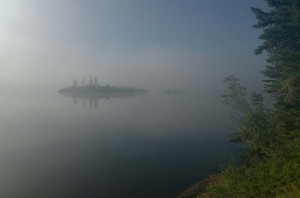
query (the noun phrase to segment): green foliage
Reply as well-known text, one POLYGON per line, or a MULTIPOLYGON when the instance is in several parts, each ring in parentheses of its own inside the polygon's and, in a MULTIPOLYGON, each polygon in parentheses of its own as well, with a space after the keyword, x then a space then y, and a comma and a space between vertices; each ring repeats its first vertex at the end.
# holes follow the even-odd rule
POLYGON ((215 178, 208 188, 208 193, 202 197, 236 197, 240 198, 245 197, 271 197, 282 196, 289 193, 293 195, 298 192, 293 189, 300 189, 300 136, 299 130, 289 131, 288 135, 280 134, 280 128, 277 121, 276 112, 265 107, 263 98, 261 94, 255 93, 248 94, 246 88, 240 84, 239 79, 233 76, 229 76, 224 81, 227 85, 227 90, 223 96, 223 103, 229 106, 233 109, 233 117, 239 122, 239 136, 243 144, 247 146, 244 160, 241 166, 237 167, 233 165, 227 168, 215 178))
POLYGON ((232 118, 238 120, 240 120, 245 112, 249 109, 249 106, 247 102, 247 95, 246 88, 240 85, 240 79, 233 76, 229 76, 225 78, 224 83, 227 83, 227 90, 223 96, 222 94, 223 99, 222 103, 232 108, 233 112, 232 118))
POLYGON ((251 8, 255 14, 258 21, 254 27, 263 30, 263 34, 259 37, 264 42, 255 51, 256 54, 260 54, 265 50, 268 54, 268 62, 269 64, 264 72, 265 76, 269 78, 265 82, 266 91, 274 96, 276 102, 275 106, 278 113, 278 122, 281 122, 283 128, 290 130, 300 127, 300 66, 299 68, 300 60, 300 0, 266 0, 270 8, 268 11, 264 11, 259 8, 251 8))
POLYGON ((300 189, 294 188, 296 189, 291 190, 293 191, 287 193, 287 194, 276 196, 276 198, 300 198, 300 189))
POLYGON ((264 102, 263 98, 261 94, 255 93, 248 94, 246 88, 240 84, 239 79, 233 76, 225 77, 224 83, 227 83, 227 90, 223 96, 223 104, 227 105, 232 108, 233 111, 232 118, 238 121, 239 125, 238 134, 240 140, 243 144, 247 145, 251 152, 255 152, 260 155, 269 156, 271 152, 270 151, 275 144, 274 133, 275 132, 274 127, 274 113, 269 109, 264 106, 264 102))
POLYGON ((282 147, 281 147, 274 151, 274 155, 270 158, 266 158, 251 165, 243 165, 240 167, 231 166, 227 168, 215 178, 213 182, 208 187, 208 193, 204 197, 229 197, 233 198, 252 197, 258 198, 273 197, 286 197, 283 195, 292 194, 299 194, 300 184, 300 150, 299 137, 295 137, 294 140, 282 147))
POLYGON ((233 165, 228 167, 213 179, 207 189, 207 193, 199 197, 236 198, 251 197, 255 198, 266 197, 279 198, 300 197, 300 0, 266 0, 270 10, 264 11, 259 8, 251 8, 255 15, 258 21, 253 27, 263 29, 263 33, 259 38, 264 41, 255 51, 256 55, 266 51, 268 55, 268 65, 263 74, 268 78, 265 81, 265 91, 273 96, 275 101, 274 107, 272 110, 265 107, 263 103, 263 98, 261 94, 254 93, 248 94, 246 88, 241 86, 238 78, 231 76, 227 77, 224 82, 228 85, 226 93, 223 96, 223 103, 233 109, 233 118, 238 121, 239 127, 238 135, 240 140, 246 147, 244 155, 244 160, 239 167, 233 165))
POLYGON ((228 167, 215 178, 208 188, 208 193, 204 197, 236 197, 240 198, 245 197, 272 197, 281 196, 290 193, 298 193, 296 189, 300 189, 300 130, 289 131, 288 135, 280 133, 280 128, 277 121, 277 112, 265 107, 263 98, 261 94, 255 93, 248 94, 246 88, 241 85, 239 79, 230 75, 224 81, 227 85, 227 90, 223 97, 223 103, 231 107, 235 113, 233 114, 239 125, 239 136, 243 144, 247 146, 244 155, 244 159, 241 166, 237 167, 233 165, 228 167))

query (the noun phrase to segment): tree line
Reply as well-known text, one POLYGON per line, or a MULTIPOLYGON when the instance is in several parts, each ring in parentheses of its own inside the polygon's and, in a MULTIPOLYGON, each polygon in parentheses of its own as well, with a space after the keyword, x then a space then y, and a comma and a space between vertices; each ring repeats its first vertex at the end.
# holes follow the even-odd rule
MULTIPOLYGON (((93 77, 94 76, 90 75, 89 83, 87 85, 85 75, 83 78, 81 82, 81 86, 85 86, 89 85, 90 86, 94 85, 98 85, 98 79, 95 75, 93 79, 93 77)), ((78 83, 76 79, 75 79, 73 84, 73 88, 74 87, 80 86, 78 83)))
POLYGON ((199 195, 199 197, 272 197, 276 198, 291 197, 300 197, 300 79, 300 0, 265 0, 268 6, 267 11, 260 8, 251 8, 256 17, 257 22, 253 27, 263 31, 259 38, 263 42, 254 52, 258 55, 265 52, 267 55, 267 65, 263 73, 265 77, 264 84, 265 85, 264 92, 272 97, 274 104, 271 108, 265 107, 263 94, 259 93, 248 93, 246 87, 242 86, 239 78, 232 76, 226 77, 224 81, 227 85, 227 89, 223 97, 223 103, 232 108, 232 118, 236 120, 239 127, 237 133, 231 137, 237 142, 241 143, 245 148, 240 160, 240 165, 231 165, 223 170, 220 174, 213 176, 205 194, 199 195))

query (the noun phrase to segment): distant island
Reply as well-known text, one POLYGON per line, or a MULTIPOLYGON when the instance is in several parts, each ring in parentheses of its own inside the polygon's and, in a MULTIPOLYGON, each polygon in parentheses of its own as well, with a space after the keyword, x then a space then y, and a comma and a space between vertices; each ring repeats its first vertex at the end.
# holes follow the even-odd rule
POLYGON ((148 91, 144 89, 140 89, 129 87, 118 86, 104 85, 105 86, 99 85, 86 85, 84 86, 75 86, 64 88, 59 90, 59 93, 69 93, 81 95, 84 94, 116 94, 141 93, 145 93, 148 91))
POLYGON ((98 82, 97 77, 94 77, 90 76, 90 80, 88 84, 86 84, 85 80, 85 76, 79 86, 76 79, 71 87, 64 88, 59 90, 59 93, 62 95, 78 98, 87 99, 99 99, 104 98, 106 99, 118 97, 128 97, 137 95, 141 95, 147 93, 147 90, 143 89, 139 89, 131 87, 127 87, 122 85, 120 86, 111 86, 110 84, 104 85, 102 85, 98 84, 98 82))
POLYGON ((81 95, 82 94, 88 93, 93 94, 99 94, 106 93, 104 94, 113 93, 145 93, 148 91, 144 89, 140 89, 129 87, 123 87, 123 85, 119 86, 112 86, 109 84, 103 86, 103 85, 98 84, 98 80, 97 77, 95 77, 93 78, 90 74, 90 80, 88 84, 86 84, 85 76, 83 79, 81 85, 78 85, 77 80, 74 80, 73 86, 65 88, 59 90, 60 93, 71 93, 76 94, 76 93, 81 95))

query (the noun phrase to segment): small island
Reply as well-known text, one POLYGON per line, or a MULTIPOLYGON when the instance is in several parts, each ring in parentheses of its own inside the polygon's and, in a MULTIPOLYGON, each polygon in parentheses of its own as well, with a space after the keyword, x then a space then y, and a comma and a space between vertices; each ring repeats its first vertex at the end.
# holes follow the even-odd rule
POLYGON ((101 93, 110 94, 115 94, 120 93, 118 94, 127 93, 145 93, 148 91, 144 89, 140 89, 129 87, 118 86, 104 85, 106 86, 98 85, 87 85, 85 86, 75 86, 64 88, 59 90, 59 93, 63 93, 86 94, 103 94, 101 93))
POLYGON ((96 81, 98 81, 96 77, 92 78, 92 76, 90 76, 90 80, 88 84, 86 84, 85 79, 84 77, 80 86, 78 84, 76 79, 71 87, 64 88, 59 90, 59 92, 61 95, 84 99, 99 99, 103 98, 107 99, 121 97, 127 97, 146 94, 147 90, 143 89, 139 89, 131 87, 127 87, 122 85, 120 86, 113 86, 109 84, 105 85, 101 85, 96 81))

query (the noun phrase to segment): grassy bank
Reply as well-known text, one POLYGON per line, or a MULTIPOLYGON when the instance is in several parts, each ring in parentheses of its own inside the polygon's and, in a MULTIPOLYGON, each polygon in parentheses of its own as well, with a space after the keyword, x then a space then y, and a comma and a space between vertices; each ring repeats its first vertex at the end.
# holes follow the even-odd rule
POLYGON ((266 77, 264 82, 265 88, 265 93, 271 97, 273 106, 269 108, 265 107, 263 95, 258 93, 248 93, 245 87, 241 86, 238 78, 231 76, 227 77, 224 82, 228 85, 227 90, 223 97, 223 103, 233 109, 232 118, 236 120, 239 126, 235 140, 238 140, 245 148, 244 154, 241 160, 241 166, 236 166, 232 165, 226 168, 219 174, 213 178, 206 188, 206 192, 196 197, 208 198, 212 197, 221 198, 252 198, 287 198, 291 197, 295 198, 300 197, 300 66, 300 38, 299 34, 300 24, 300 0, 265 0, 267 7, 265 10, 258 8, 251 8, 257 18, 257 23, 253 27, 260 29, 263 32, 259 38, 264 42, 255 50, 255 54, 267 53, 267 65, 263 73, 266 77))
POLYGON ((293 140, 274 152, 272 156, 257 162, 248 164, 244 164, 240 167, 232 166, 227 167, 224 171, 215 177, 206 188, 207 192, 203 195, 198 197, 208 198, 209 197, 230 197, 234 198, 253 197, 259 198, 272 197, 300 197, 300 138, 298 137, 293 140))

